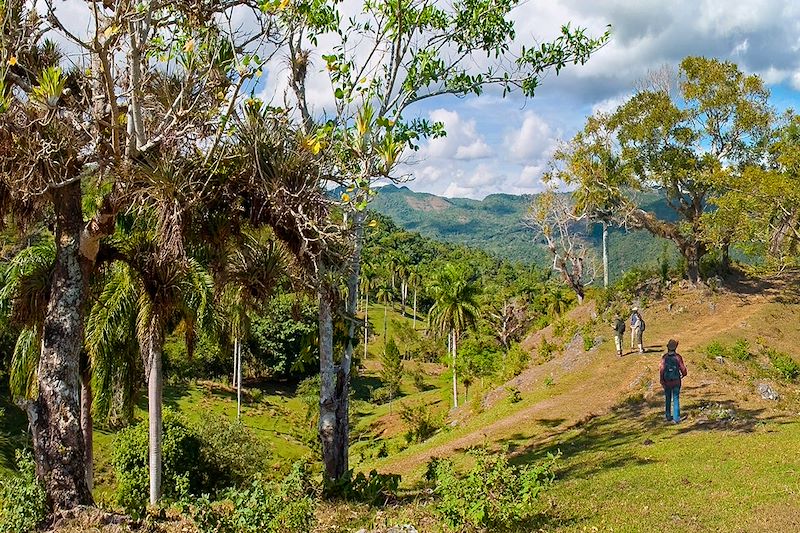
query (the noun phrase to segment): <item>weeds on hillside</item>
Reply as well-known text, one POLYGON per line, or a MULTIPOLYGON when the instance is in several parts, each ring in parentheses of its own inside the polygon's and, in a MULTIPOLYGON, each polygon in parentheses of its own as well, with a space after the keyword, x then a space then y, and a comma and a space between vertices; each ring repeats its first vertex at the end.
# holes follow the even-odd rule
POLYGON ((405 435, 406 441, 419 443, 424 441, 431 437, 442 425, 441 419, 434 415, 429 407, 423 404, 412 406, 402 404, 400 410, 400 416, 408 425, 408 430, 405 435))
POLYGON ((538 503, 539 497, 554 481, 553 468, 559 456, 549 454, 547 460, 541 463, 516 467, 509 465, 506 453, 490 454, 483 449, 472 452, 475 457, 475 466, 463 476, 459 474, 450 460, 433 459, 429 464, 427 478, 434 483, 434 492, 439 498, 435 505, 435 511, 450 528, 460 531, 499 530, 519 525, 534 518, 539 510, 538 503))

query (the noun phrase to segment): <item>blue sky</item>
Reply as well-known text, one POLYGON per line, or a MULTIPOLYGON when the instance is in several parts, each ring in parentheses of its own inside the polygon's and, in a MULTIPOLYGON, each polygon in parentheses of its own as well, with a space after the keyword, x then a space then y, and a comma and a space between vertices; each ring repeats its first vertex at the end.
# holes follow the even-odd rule
MULTIPOLYGON (((596 0, 533 0, 522 3, 514 13, 518 44, 529 45, 554 38, 564 22, 587 28, 590 34, 599 35, 611 24, 612 40, 583 66, 568 66, 559 76, 547 75, 534 98, 526 101, 514 94, 505 100, 492 90, 480 98, 443 97, 427 100, 406 112, 406 119, 420 116, 444 122, 449 136, 424 143, 418 152, 410 153, 400 172, 410 177, 409 188, 443 195, 482 198, 491 193, 533 193, 542 189, 541 178, 554 148, 581 128, 587 116, 599 109, 609 111, 631 95, 637 82, 646 77, 649 71, 668 65, 674 67, 687 55, 699 55, 735 61, 744 71, 761 75, 773 92, 772 103, 777 109, 800 106, 800 3, 789 0, 596 0)), ((308 84, 309 100, 320 110, 331 104, 332 96, 320 50, 312 50, 308 84)), ((275 67, 267 69, 258 89, 260 97, 282 106, 286 89, 285 58, 279 56, 275 67)), ((64 0, 55 3, 59 14, 78 36, 87 34, 88 4, 85 0, 64 0)), ((361 0, 344 0, 343 11, 358 9, 361 0)), ((248 26, 247 13, 234 22, 248 26)), ((70 44, 61 40, 68 52, 70 44)))
POLYGON ((630 96, 636 84, 650 71, 666 65, 675 67, 686 55, 700 55, 734 61, 745 71, 762 75, 772 92, 771 102, 778 110, 800 105, 800 5, 787 1, 678 1, 670 2, 611 0, 589 1, 528 2, 519 8, 516 17, 520 34, 546 39, 563 23, 569 21, 600 33, 606 24, 612 24, 612 41, 585 65, 567 68, 560 76, 549 75, 544 81, 536 97, 525 102, 517 98, 502 99, 495 95, 461 100, 452 98, 429 101, 413 110, 420 115, 444 120, 449 138, 426 143, 406 170, 414 179, 407 184, 411 189, 450 196, 481 198, 494 192, 529 193, 542 190, 541 178, 553 149, 561 139, 569 139, 583 124, 587 116, 598 109, 610 110, 630 96))

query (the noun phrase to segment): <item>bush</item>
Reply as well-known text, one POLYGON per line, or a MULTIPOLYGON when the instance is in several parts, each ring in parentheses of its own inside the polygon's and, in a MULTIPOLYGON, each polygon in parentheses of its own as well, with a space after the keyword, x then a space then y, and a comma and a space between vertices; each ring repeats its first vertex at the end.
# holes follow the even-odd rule
POLYGON ((718 341, 714 341, 705 348, 706 353, 709 358, 724 357, 728 356, 726 347, 720 342, 718 341))
POLYGON ((749 345, 747 341, 743 339, 738 339, 729 350, 731 356, 735 359, 740 361, 744 361, 749 360, 752 356, 750 352, 749 345))
POLYGON ((514 404, 515 403, 519 403, 522 399, 521 393, 519 389, 515 387, 508 387, 507 389, 509 393, 509 399, 510 403, 514 404))
POLYGON ((384 386, 388 400, 392 400, 399 395, 403 369, 403 364, 401 358, 400 352, 393 338, 389 337, 382 355, 382 361, 381 380, 384 386))
POLYGON ((441 424, 437 417, 435 417, 428 406, 421 404, 414 406, 401 405, 400 415, 403 420, 408 424, 409 428, 406 434, 406 440, 409 442, 422 442, 432 436, 439 428, 441 424))
POLYGON ((238 421, 216 415, 207 414, 195 426, 196 433, 202 444, 201 453, 202 461, 209 469, 208 476, 210 481, 209 488, 225 488, 233 486, 242 486, 268 467, 271 455, 266 447, 251 430, 238 421))
POLYGON ((464 476, 457 475, 451 460, 437 460, 431 468, 435 485, 434 492, 439 498, 435 508, 446 524, 457 531, 469 528, 495 530, 513 527, 533 518, 537 512, 537 503, 539 496, 554 480, 553 467, 557 457, 548 454, 548 460, 540 464, 517 467, 510 466, 504 453, 490 454, 484 451, 477 451, 475 466, 464 476))
POLYGON ((232 489, 224 493, 222 501, 212 502, 207 495, 184 503, 184 512, 189 515, 201 533, 238 533, 305 532, 311 530, 315 521, 315 508, 317 489, 311 484, 308 472, 300 462, 294 464, 290 474, 281 482, 267 482, 258 477, 245 489, 232 489))
MULTIPOLYGON (((175 489, 180 485, 194 495, 208 491, 207 468, 202 459, 201 442, 197 434, 189 429, 183 417, 169 410, 164 410, 162 448, 162 486, 163 494, 166 499, 174 499, 181 495, 175 489)), ((115 440, 112 458, 118 483, 116 493, 117 503, 134 515, 139 515, 147 506, 149 499, 148 440, 148 421, 146 420, 119 433, 115 440)))
POLYGON ((544 337, 539 345, 537 350, 538 362, 540 364, 544 363, 553 359, 555 351, 558 349, 558 345, 550 342, 544 337))
POLYGON ((421 392, 428 390, 428 388, 425 382, 425 373, 421 366, 417 365, 414 369, 408 372, 408 374, 411 378, 415 388, 421 392))
POLYGON ((374 470, 370 471, 369 475, 365 476, 363 472, 353 475, 353 470, 349 470, 342 478, 335 480, 325 480, 324 493, 327 497, 341 498, 350 501, 356 501, 374 505, 384 504, 391 499, 396 498, 401 476, 394 474, 381 474, 374 470))
MULTIPOLYGON (((176 500, 187 495, 216 494, 221 490, 247 481, 266 467, 269 456, 263 445, 252 433, 239 423, 220 418, 204 417, 196 427, 190 426, 182 416, 169 410, 164 410, 162 452, 162 484, 163 496, 167 501, 176 500)), ((139 424, 122 431, 115 440, 112 458, 118 483, 116 494, 117 503, 134 515, 140 515, 149 501, 148 438, 148 422, 144 421, 139 424)))
POLYGON ((578 324, 567 318, 562 318, 553 323, 553 336, 567 342, 573 338, 577 332, 579 328, 578 324))
POLYGON ((503 367, 503 376, 504 380, 507 380, 517 376, 527 367, 530 361, 530 354, 518 343, 513 343, 506 354, 503 367))
POLYGON ((39 484, 35 475, 35 466, 31 452, 16 450, 16 457, 17 466, 20 476, 0 480, 0 533, 27 533, 35 530, 37 525, 43 521, 46 516, 46 498, 44 490, 39 484))
POLYGON ((800 377, 800 365, 789 355, 774 349, 768 348, 765 351, 772 365, 781 377, 787 380, 792 381, 800 377))

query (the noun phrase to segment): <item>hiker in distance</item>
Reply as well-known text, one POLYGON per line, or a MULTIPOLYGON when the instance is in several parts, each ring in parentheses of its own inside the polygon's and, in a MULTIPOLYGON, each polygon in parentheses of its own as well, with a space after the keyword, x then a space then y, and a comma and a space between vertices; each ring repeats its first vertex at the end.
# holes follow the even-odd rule
POLYGON ((681 386, 681 379, 687 375, 687 370, 681 355, 677 353, 678 340, 670 339, 667 344, 667 352, 663 356, 659 368, 660 378, 660 382, 664 390, 665 398, 665 417, 667 421, 671 421, 676 424, 680 422, 680 408, 679 397, 681 386))
POLYGON ((622 356, 623 354, 622 350, 623 346, 623 335, 625 331, 625 323, 621 317, 619 313, 615 313, 613 328, 615 332, 614 338, 616 350, 618 356, 622 356))
POLYGON ((639 353, 644 353, 642 336, 645 329, 645 322, 638 310, 638 307, 633 306, 630 322, 631 328, 631 350, 633 350, 635 345, 637 345, 639 353))

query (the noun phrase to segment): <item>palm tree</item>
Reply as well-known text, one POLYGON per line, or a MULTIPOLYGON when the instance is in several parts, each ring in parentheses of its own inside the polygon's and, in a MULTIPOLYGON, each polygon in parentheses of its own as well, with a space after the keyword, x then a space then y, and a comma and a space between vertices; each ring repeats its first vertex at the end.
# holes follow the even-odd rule
POLYGON ((242 367, 242 341, 247 335, 249 328, 249 313, 260 304, 264 304, 273 295, 275 290, 286 276, 287 272, 288 255, 283 247, 274 239, 268 230, 252 230, 243 232, 240 242, 230 244, 235 248, 229 250, 226 270, 223 274, 225 286, 222 296, 222 307, 228 311, 229 328, 234 346, 234 382, 237 392, 237 419, 241 419, 242 367))
MULTIPOLYGON (((213 281, 209 273, 194 258, 186 257, 179 261, 164 258, 161 252, 161 244, 154 229, 140 226, 128 231, 118 231, 113 238, 113 245, 120 260, 113 263, 109 282, 100 295, 96 304, 106 309, 87 322, 87 346, 90 353, 102 353, 104 341, 120 330, 121 324, 129 324, 135 316, 135 331, 148 385, 150 504, 156 504, 161 494, 162 422, 162 398, 163 394, 162 353, 165 336, 169 328, 183 318, 191 336, 196 323, 212 330, 213 281)), ((137 217, 141 224, 148 224, 149 216, 137 217)))
POLYGON ((417 266, 413 266, 409 268, 408 281, 409 285, 413 288, 414 292, 413 299, 413 315, 412 326, 414 330, 416 330, 417 310, 417 292, 421 281, 421 277, 417 266))
POLYGON ((428 319, 430 326, 441 334, 448 333, 453 377, 453 401, 454 407, 458 407, 457 383, 456 368, 457 342, 461 333, 467 329, 474 326, 480 313, 478 303, 479 287, 471 280, 464 269, 448 263, 434 279, 431 289, 434 300, 434 304, 430 310, 428 319))
POLYGON ((369 291, 375 287, 377 279, 377 274, 372 264, 368 263, 363 263, 361 267, 361 273, 362 277, 361 286, 361 290, 365 297, 364 310, 364 359, 367 360, 367 354, 369 334, 368 307, 369 309, 369 291))
POLYGON ((392 290, 391 286, 387 284, 384 284, 379 287, 377 292, 376 297, 378 301, 383 303, 384 309, 384 327, 383 338, 385 343, 387 336, 388 314, 388 306, 392 301, 392 290))

